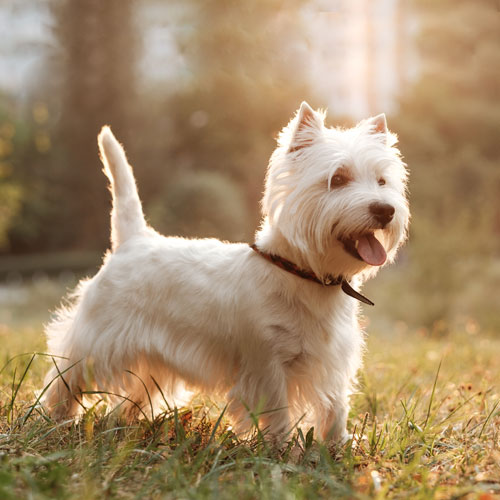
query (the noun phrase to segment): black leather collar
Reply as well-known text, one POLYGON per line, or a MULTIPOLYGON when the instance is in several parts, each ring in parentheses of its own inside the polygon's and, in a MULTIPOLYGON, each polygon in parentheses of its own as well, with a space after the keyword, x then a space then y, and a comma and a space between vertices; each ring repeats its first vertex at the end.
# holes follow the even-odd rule
POLYGON ((327 274, 322 280, 312 272, 300 268, 292 262, 277 255, 267 253, 262 251, 254 244, 249 246, 257 253, 275 265, 286 271, 302 278, 319 284, 323 286, 341 286, 342 290, 348 295, 366 304, 373 306, 375 304, 366 297, 351 287, 348 281, 342 276, 335 277, 327 274))

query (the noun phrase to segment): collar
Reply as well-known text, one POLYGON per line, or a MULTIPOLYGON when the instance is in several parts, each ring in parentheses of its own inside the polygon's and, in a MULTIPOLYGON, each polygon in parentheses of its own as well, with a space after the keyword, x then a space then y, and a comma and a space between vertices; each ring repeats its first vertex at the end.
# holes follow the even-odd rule
POLYGON ((255 243, 251 245, 249 245, 254 251, 272 263, 284 270, 290 273, 300 277, 319 284, 323 286, 336 286, 340 285, 344 293, 366 304, 374 306, 373 302, 351 287, 348 281, 342 276, 335 277, 331 275, 326 275, 323 280, 321 279, 311 271, 308 271, 300 268, 292 262, 284 258, 277 255, 267 253, 260 250, 255 243))

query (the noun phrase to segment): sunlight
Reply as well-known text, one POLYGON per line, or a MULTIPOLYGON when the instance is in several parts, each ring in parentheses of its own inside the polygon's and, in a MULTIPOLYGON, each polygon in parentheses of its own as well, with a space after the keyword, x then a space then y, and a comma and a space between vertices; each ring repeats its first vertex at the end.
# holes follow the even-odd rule
POLYGON ((376 2, 371 0, 341 0, 333 3, 333 7, 329 9, 321 7, 330 2, 317 2, 317 9, 311 6, 307 13, 310 41, 308 53, 312 68, 312 80, 328 101, 331 110, 337 114, 359 119, 382 112, 391 113, 397 109, 397 98, 408 83, 415 78, 416 53, 412 43, 415 21, 405 1, 389 0, 380 0, 376 2))

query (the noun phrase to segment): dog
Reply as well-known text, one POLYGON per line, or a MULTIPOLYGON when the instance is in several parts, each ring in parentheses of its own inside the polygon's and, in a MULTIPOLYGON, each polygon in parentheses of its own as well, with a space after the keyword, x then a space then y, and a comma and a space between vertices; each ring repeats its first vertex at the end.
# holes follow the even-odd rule
POLYGON ((409 211, 406 189, 407 171, 383 114, 364 120, 349 130, 324 126, 325 114, 303 102, 289 124, 282 130, 268 166, 262 203, 262 221, 253 245, 215 240, 161 236, 146 223, 131 166, 108 126, 103 128, 97 140, 112 195, 111 246, 97 275, 81 282, 67 305, 60 308, 45 330, 54 367, 47 373, 43 404, 56 419, 76 416, 92 393, 103 391, 128 420, 140 417, 160 395, 167 401, 187 389, 225 395, 227 410, 237 432, 247 432, 255 421, 272 436, 285 435, 302 416, 311 420, 320 439, 341 442, 349 438, 346 429, 350 395, 356 386, 356 374, 361 365, 364 337, 357 320, 359 301, 372 303, 358 291, 361 284, 394 258, 407 234, 409 211))

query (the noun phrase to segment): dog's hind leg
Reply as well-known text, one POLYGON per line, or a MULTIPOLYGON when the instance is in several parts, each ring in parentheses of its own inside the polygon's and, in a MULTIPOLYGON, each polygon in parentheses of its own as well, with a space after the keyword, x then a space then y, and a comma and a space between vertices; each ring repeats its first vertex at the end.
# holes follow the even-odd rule
MULTIPOLYGON (((176 394, 179 390, 179 381, 174 374, 158 355, 151 355, 140 354, 134 359, 122 360, 118 367, 114 369, 114 384, 117 395, 113 400, 116 406, 116 412, 128 422, 132 422, 139 418, 153 419, 163 411, 167 411, 176 404, 176 394)), ((109 381, 109 372, 107 376, 98 378, 109 381)))
POLYGON ((76 361, 72 363, 68 360, 62 361, 52 357, 54 367, 46 374, 44 387, 45 392, 42 397, 42 403, 52 417, 56 420, 60 420, 76 416, 80 410, 84 408, 82 398, 82 391, 85 386, 84 368, 81 362, 76 361))
POLYGON ((116 398, 118 413, 129 423, 131 423, 139 418, 144 417, 148 419, 154 419, 156 402, 158 390, 150 374, 144 371, 135 369, 126 371, 123 376, 123 387, 120 391, 120 395, 116 398))

